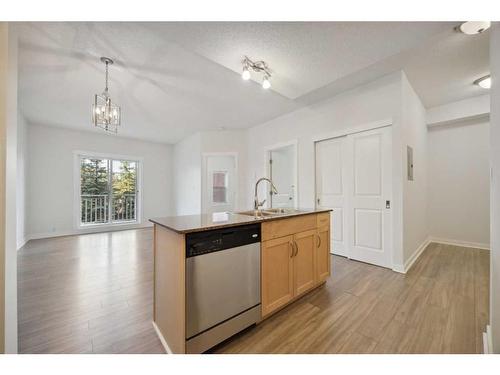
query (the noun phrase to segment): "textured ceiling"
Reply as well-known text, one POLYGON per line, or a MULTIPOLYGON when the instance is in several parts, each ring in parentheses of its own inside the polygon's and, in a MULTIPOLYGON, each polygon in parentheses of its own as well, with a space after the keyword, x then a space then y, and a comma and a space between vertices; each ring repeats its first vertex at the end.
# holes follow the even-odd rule
POLYGON ((476 79, 489 74, 489 31, 476 35, 467 35, 451 31, 447 34, 443 35, 431 45, 415 53, 419 57, 411 59, 404 68, 408 78, 424 104, 428 108, 467 98, 484 94, 488 92, 473 83, 476 79))
POLYGON ((93 94, 102 92, 104 82, 103 64, 99 62, 99 56, 109 56, 117 62, 110 69, 110 90, 113 100, 122 106, 122 136, 169 143, 174 143, 198 130, 246 128, 266 121, 366 81, 372 80, 391 71, 408 67, 408 76, 426 104, 434 104, 465 95, 474 95, 469 86, 465 87, 469 75, 476 75, 484 69, 484 37, 475 38, 483 44, 475 44, 463 35, 451 32, 454 23, 378 23, 372 22, 340 23, 336 22, 320 23, 202 23, 171 22, 163 23, 18 23, 20 37, 19 60, 19 101, 22 112, 30 122, 79 129, 90 129, 90 108, 93 94), (245 54, 254 59, 265 59, 274 71, 271 90, 263 90, 258 82, 241 80, 241 57, 245 54), (446 68, 459 49, 464 49, 455 69, 446 68), (453 95, 449 91, 450 83, 459 80, 464 82, 453 95), (477 59, 468 57, 472 50, 480 55, 477 59), (417 65, 415 54, 425 58, 417 65), (438 78, 431 82, 428 77, 438 78))
POLYGON ((296 99, 327 84, 422 43, 428 38, 452 27, 449 23, 440 22, 261 22, 195 22, 191 23, 169 23, 151 26, 162 30, 164 37, 200 54, 236 72, 241 74, 241 59, 244 54, 255 60, 265 60, 274 71, 272 82, 274 90, 291 99, 296 99))

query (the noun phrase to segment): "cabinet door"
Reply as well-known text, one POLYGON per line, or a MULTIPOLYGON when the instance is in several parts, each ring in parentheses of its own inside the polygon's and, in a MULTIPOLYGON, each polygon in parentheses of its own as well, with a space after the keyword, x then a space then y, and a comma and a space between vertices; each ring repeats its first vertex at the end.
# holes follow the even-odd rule
POLYGON ((280 238, 262 242, 262 254, 261 258, 262 266, 261 282, 262 298, 262 315, 265 316, 291 301, 294 295, 293 282, 293 249, 292 244, 293 236, 287 236, 280 238))
POLYGON ((294 284, 295 297, 311 289, 315 286, 316 264, 315 258, 316 254, 316 235, 317 231, 315 229, 298 233, 294 237, 296 247, 295 254, 293 258, 294 262, 294 284))
POLYGON ((316 256, 316 282, 320 283, 326 280, 330 275, 330 229, 329 225, 321 227, 317 229, 316 256))

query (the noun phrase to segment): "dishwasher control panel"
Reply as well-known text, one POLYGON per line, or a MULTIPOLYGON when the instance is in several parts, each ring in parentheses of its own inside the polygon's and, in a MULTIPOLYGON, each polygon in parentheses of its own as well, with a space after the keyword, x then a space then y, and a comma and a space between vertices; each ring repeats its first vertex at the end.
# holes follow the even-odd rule
POLYGON ((186 257, 192 257, 236 247, 243 246, 249 244, 261 242, 261 229, 260 224, 251 224, 249 225, 244 225, 187 234, 186 237, 186 257))

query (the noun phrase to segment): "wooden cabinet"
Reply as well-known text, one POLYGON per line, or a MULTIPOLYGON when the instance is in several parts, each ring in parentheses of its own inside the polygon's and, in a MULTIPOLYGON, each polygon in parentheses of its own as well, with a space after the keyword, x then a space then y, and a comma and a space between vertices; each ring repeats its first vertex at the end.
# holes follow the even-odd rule
POLYGON ((261 270, 262 312, 263 316, 285 305, 292 300, 294 294, 293 271, 293 255, 295 250, 293 244, 293 236, 286 236, 276 239, 262 242, 261 253, 262 270, 261 270))
POLYGON ((330 274, 330 213, 320 213, 262 223, 262 253, 261 257, 262 267, 261 280, 262 302, 262 314, 264 318, 327 280, 330 274))
POLYGON ((294 268, 294 296, 298 296, 311 289, 315 286, 316 276, 315 254, 316 250, 316 229, 303 232, 294 235, 295 254, 293 258, 294 268))
POLYGON ((324 282, 330 275, 330 229, 329 225, 317 229, 317 241, 315 249, 316 251, 316 282, 319 283, 324 282))

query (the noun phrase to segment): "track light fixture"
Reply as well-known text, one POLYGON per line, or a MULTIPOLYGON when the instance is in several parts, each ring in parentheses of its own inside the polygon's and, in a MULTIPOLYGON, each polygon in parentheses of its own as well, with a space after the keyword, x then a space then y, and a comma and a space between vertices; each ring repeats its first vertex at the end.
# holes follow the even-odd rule
POLYGON ((263 61, 253 61, 245 55, 242 61, 243 68, 242 75, 242 80, 248 80, 252 77, 250 71, 263 74, 262 87, 265 89, 269 89, 271 86, 270 80, 271 76, 271 71, 267 64, 263 61))

